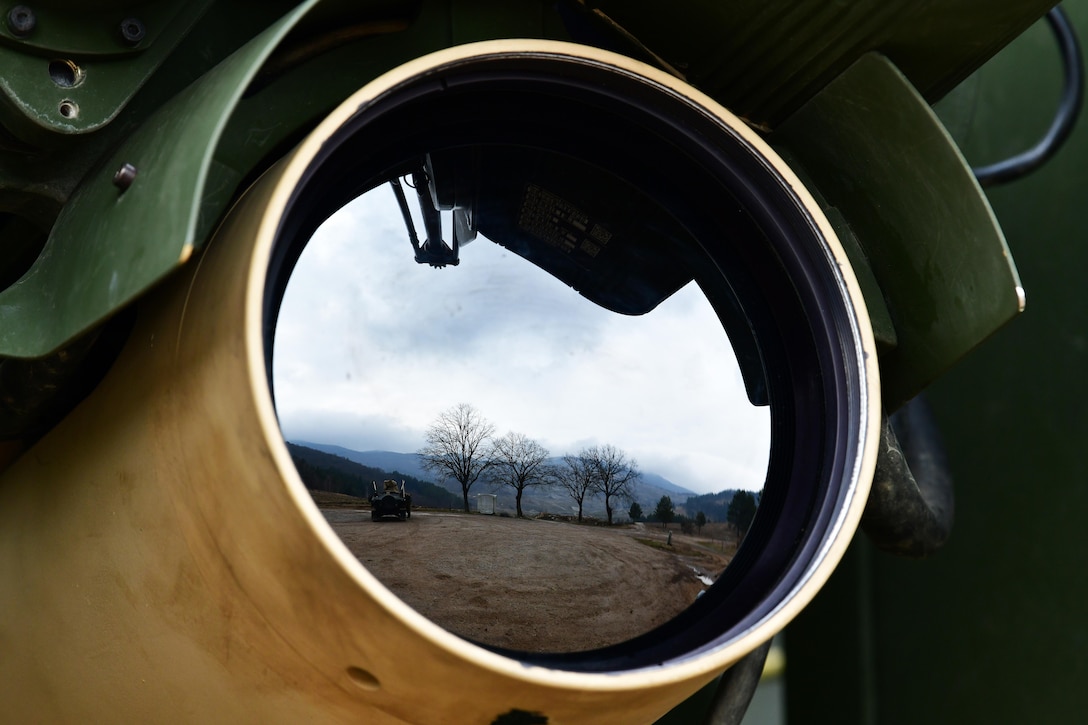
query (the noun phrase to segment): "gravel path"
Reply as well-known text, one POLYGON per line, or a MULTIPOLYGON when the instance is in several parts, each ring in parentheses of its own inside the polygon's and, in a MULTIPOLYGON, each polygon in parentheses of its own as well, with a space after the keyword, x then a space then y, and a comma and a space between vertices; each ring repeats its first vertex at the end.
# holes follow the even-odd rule
POLYGON ((673 536, 678 554, 636 540, 665 542, 663 533, 638 526, 607 528, 548 521, 447 513, 415 512, 408 521, 371 522, 368 510, 326 509, 324 513, 333 529, 363 564, 401 599, 428 618, 460 636, 494 646, 538 652, 578 651, 616 643, 652 629, 685 609, 705 586, 696 574, 712 579, 729 561, 693 538, 673 536))

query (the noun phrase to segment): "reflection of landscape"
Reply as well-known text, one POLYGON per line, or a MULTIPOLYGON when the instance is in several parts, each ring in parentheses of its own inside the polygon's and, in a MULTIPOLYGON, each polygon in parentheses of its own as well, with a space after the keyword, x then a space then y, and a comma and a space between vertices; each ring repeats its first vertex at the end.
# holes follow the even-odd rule
POLYGON ((417 512, 406 522, 373 523, 363 508, 341 503, 341 507, 321 509, 335 532, 367 569, 408 605, 451 632, 486 645, 530 651, 578 651, 618 643, 645 632, 681 613, 706 586, 699 578, 712 579, 729 563, 736 541, 726 533, 727 544, 711 536, 725 534, 723 525, 708 525, 701 536, 683 536, 675 524, 666 532, 661 525, 641 522, 613 527, 578 525, 570 522, 444 512, 417 512))
POLYGON ((603 511, 600 492, 588 493, 581 526, 571 492, 556 483, 535 486, 522 500, 524 518, 518 518, 512 496, 493 499, 495 515, 476 514, 476 493, 513 488, 494 478, 471 487, 474 514, 463 512, 464 494, 456 482, 441 486, 419 478, 427 473, 416 455, 334 449, 339 456, 308 446, 288 444, 300 475, 335 532, 367 569, 410 606, 459 636, 493 646, 534 651, 578 651, 620 642, 654 628, 682 612, 728 565, 755 512, 755 496, 742 490, 697 496, 654 474, 642 473, 630 488, 626 506, 611 525, 591 512, 603 511), (403 482, 412 499, 412 517, 406 521, 372 522, 367 496, 375 483, 391 478, 403 482), (348 458, 399 464, 382 468, 364 465, 348 458), (738 502, 750 501, 751 511, 740 517, 738 502))
MULTIPOLYGON (((692 490, 702 492, 759 487, 765 477, 769 434, 768 409, 751 404, 721 319, 697 281, 688 282, 644 315, 619 314, 592 302, 543 268, 482 236, 461 251, 461 264, 437 270, 415 263, 401 215, 387 190, 375 189, 336 213, 315 233, 290 278, 276 328, 272 377, 278 416, 287 440, 333 442, 355 449, 416 452, 426 445, 424 430, 466 400, 494 425, 493 440, 507 439, 517 449, 520 434, 547 447, 553 465, 586 449, 612 447, 638 460, 644 484, 655 485, 649 474, 654 471, 688 488, 664 489, 642 509, 668 494, 679 507, 692 490)), ((634 284, 640 275, 616 268, 615 283, 634 284)), ((591 496, 592 516, 608 518, 601 498, 591 496)), ((430 471, 418 478, 439 483, 440 474, 430 471)), ((563 503, 561 494, 548 507, 563 503)), ((548 488, 534 492, 547 498, 548 488)))
MULTIPOLYGON (((482 179, 504 202, 460 221, 478 225, 456 250, 442 241, 443 230, 460 229, 435 202, 441 171, 433 166, 410 177, 420 208, 406 209, 396 188, 369 192, 330 217, 314 235, 291 277, 276 326, 273 377, 277 413, 298 471, 339 536, 368 569, 411 606, 452 631, 497 646, 543 651, 579 650, 622 641, 653 628, 685 609, 726 567, 754 518, 759 496, 748 491, 765 477, 769 430, 768 410, 749 400, 737 357, 721 327, 731 318, 710 303, 724 291, 703 286, 701 253, 664 209, 651 213, 661 224, 631 224, 631 195, 595 222, 603 231, 594 246, 562 251, 550 243, 556 199, 482 179), (331 441, 380 449, 362 452, 304 441, 331 441), (427 230, 427 242, 417 244, 412 227, 427 230)), ((601 183, 627 185, 606 173, 601 183)))
MULTIPOLYGON (((455 510, 462 509, 462 495, 456 483, 435 484, 420 463, 416 454, 384 451, 356 451, 338 446, 307 442, 287 444, 302 479, 311 490, 346 495, 365 501, 375 482, 391 479, 405 481, 415 507, 455 510)), ((699 512, 703 513, 708 524, 729 524, 734 530, 745 521, 736 516, 746 512, 733 506, 735 522, 730 523, 729 514, 737 489, 728 489, 715 493, 699 495, 673 483, 655 473, 643 471, 639 482, 633 487, 632 496, 641 513, 639 520, 661 523, 655 511, 664 496, 672 506, 671 528, 678 530, 685 526, 695 532, 699 512)), ((577 506, 568 493, 556 486, 542 486, 527 491, 523 503, 525 515, 531 518, 546 516, 576 518, 577 506)), ((471 488, 470 499, 475 512, 478 493, 495 495, 496 515, 514 516, 514 493, 509 487, 481 482, 471 488)), ((605 518, 603 502, 597 496, 589 495, 584 506, 585 517, 591 524, 605 518)), ((628 504, 615 514, 617 523, 629 523, 632 506, 628 504)))

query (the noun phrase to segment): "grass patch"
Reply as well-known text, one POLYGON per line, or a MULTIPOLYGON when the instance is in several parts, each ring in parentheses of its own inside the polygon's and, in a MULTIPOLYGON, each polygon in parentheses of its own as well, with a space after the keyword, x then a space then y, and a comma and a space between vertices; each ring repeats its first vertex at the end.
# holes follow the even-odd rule
POLYGON ((342 508, 369 507, 369 501, 364 498, 360 498, 344 494, 313 490, 308 490, 316 505, 323 508, 342 508))
POLYGON ((709 558, 709 555, 705 552, 689 545, 675 541, 670 545, 665 542, 660 540, 647 538, 633 537, 635 541, 649 547, 676 555, 681 555, 696 559, 700 559, 709 558))
POLYGON ((646 546, 664 551, 673 552, 675 551, 674 547, 668 545, 664 542, 657 540, 644 538, 634 537, 634 540, 646 546))

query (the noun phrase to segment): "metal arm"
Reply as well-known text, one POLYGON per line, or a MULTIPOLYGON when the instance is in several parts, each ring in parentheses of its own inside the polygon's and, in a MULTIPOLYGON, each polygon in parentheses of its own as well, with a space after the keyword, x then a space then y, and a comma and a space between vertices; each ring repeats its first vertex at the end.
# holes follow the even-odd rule
POLYGON ((421 245, 408 207, 408 204, 400 178, 392 178, 390 182, 402 213, 414 253, 415 261, 420 264, 428 264, 436 268, 459 264, 459 244, 455 233, 452 248, 442 240, 442 229, 440 212, 434 204, 429 192, 429 181, 424 173, 414 171, 412 178, 416 191, 426 233, 426 239, 421 245))

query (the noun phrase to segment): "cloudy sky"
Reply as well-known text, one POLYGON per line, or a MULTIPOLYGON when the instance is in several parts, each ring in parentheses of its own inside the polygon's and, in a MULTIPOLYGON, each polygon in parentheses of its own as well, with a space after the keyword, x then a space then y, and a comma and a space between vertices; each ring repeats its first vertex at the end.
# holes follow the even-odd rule
POLYGON ((416 264, 391 188, 383 186, 348 205, 325 223, 307 247, 289 283, 277 327, 273 373, 278 412, 285 438, 334 444, 357 450, 415 451, 424 444, 424 431, 440 412, 464 401, 473 405, 502 433, 511 429, 537 439, 556 456, 590 445, 612 443, 636 459, 641 467, 698 492, 761 487, 766 468, 769 431, 768 411, 748 404, 734 356, 719 322, 699 289, 691 283, 645 316, 629 317, 603 310, 532 264, 481 237, 461 250, 461 265, 439 269, 416 264))

